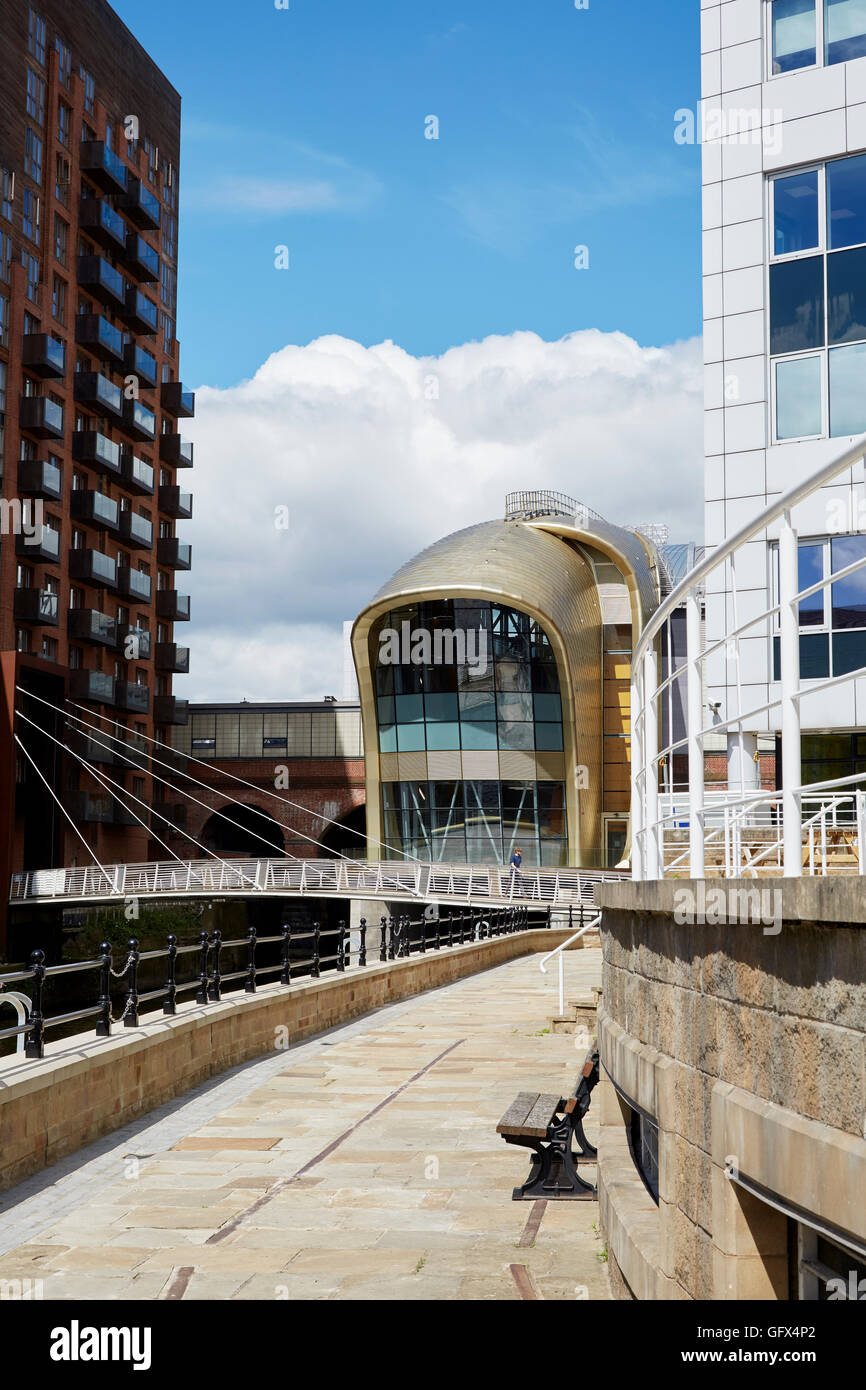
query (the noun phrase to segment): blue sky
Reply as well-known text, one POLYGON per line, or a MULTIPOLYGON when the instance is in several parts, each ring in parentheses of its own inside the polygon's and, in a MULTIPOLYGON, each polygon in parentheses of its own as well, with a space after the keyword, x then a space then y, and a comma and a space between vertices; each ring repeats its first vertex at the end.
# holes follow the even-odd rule
POLYGON ((181 197, 180 313, 183 377, 192 386, 229 386, 253 374, 272 351, 334 333, 368 346, 390 338, 417 357, 469 341, 528 328, 550 341, 580 328, 620 329, 647 347, 690 337, 700 331, 699 150, 674 144, 674 112, 698 100, 699 7, 695 0, 593 0, 580 12, 570 0, 436 0, 290 0, 290 10, 277 10, 271 0, 116 2, 114 7, 182 94, 184 115, 181 197), (291 269, 274 269, 274 247, 289 246, 291 269), (589 270, 575 271, 573 248, 589 248, 589 270), (439 140, 424 139, 426 116, 439 119, 439 140))

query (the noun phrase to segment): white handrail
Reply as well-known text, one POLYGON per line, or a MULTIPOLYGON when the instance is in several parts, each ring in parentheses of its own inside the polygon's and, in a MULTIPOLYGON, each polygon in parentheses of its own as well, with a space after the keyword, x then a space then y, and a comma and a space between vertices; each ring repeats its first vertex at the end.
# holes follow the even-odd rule
MULTIPOLYGON (((0 1006, 6 1002, 16 1009, 19 1025, 27 1023, 32 1002, 28 996, 13 991, 9 992, 3 991, 0 995, 0 1006)), ((26 1035, 20 1032, 16 1039, 16 1053, 22 1053, 25 1049, 26 1035)))
POLYGON ((602 918, 601 911, 569 938, 543 957, 540 963, 540 969, 543 974, 547 973, 546 964, 554 956, 558 956, 559 974, 558 984, 559 996, 559 1016, 563 1016, 564 1008, 564 981, 563 952, 586 932, 600 923, 602 918))

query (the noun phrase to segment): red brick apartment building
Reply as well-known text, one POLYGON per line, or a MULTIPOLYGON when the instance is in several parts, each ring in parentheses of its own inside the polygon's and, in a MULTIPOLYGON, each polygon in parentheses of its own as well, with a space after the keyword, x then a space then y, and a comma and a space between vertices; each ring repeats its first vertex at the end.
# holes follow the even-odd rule
POLYGON ((141 741, 141 768, 126 768, 51 709, 69 699, 85 707, 75 712, 97 725, 102 714, 135 735, 169 740, 171 727, 186 720, 186 703, 172 695, 172 675, 188 669, 189 649, 177 644, 176 624, 189 617, 189 599, 177 589, 178 572, 190 569, 190 546, 177 535, 176 523, 192 515, 192 501, 182 482, 194 452, 181 433, 181 421, 194 413, 194 397, 181 385, 176 335, 180 96, 104 0, 0 0, 0 464, 3 470, 0 569, 0 920, 12 871, 92 861, 86 845, 103 861, 146 859, 149 831, 49 735, 72 742, 102 774, 120 783, 144 823, 166 792, 153 781, 141 741), (59 796, 72 824, 57 807, 59 796))

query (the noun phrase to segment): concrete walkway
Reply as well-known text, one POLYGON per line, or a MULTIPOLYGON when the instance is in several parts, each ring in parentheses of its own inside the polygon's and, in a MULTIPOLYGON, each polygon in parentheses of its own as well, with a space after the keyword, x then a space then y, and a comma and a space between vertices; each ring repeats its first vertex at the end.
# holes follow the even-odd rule
MULTIPOLYGON (((245 1065, 3 1195, 0 1211, 0 1280, 39 1279, 46 1299, 607 1299, 610 1295, 594 1203, 513 1203, 510 1190, 528 1175, 528 1157, 496 1136, 495 1124, 519 1090, 569 1091, 583 1057, 573 1038, 548 1032, 556 1004, 555 975, 540 976, 537 956, 518 960, 378 1012, 282 1053, 245 1065)), ((601 982, 599 950, 566 953, 567 996, 601 982)))

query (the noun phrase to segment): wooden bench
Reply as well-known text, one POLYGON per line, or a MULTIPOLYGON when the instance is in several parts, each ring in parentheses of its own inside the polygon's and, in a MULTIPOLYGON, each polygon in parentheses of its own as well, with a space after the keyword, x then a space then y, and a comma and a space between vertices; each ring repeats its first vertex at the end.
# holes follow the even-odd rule
POLYGON ((591 1092, 598 1081, 598 1052, 587 1053, 573 1096, 566 1099, 552 1094, 520 1093, 497 1125, 497 1131, 507 1142, 533 1151, 529 1176, 526 1182, 513 1190, 512 1200, 597 1200, 597 1188, 579 1177, 577 1163, 597 1162, 597 1150, 587 1141, 581 1121, 589 1109, 591 1092))

